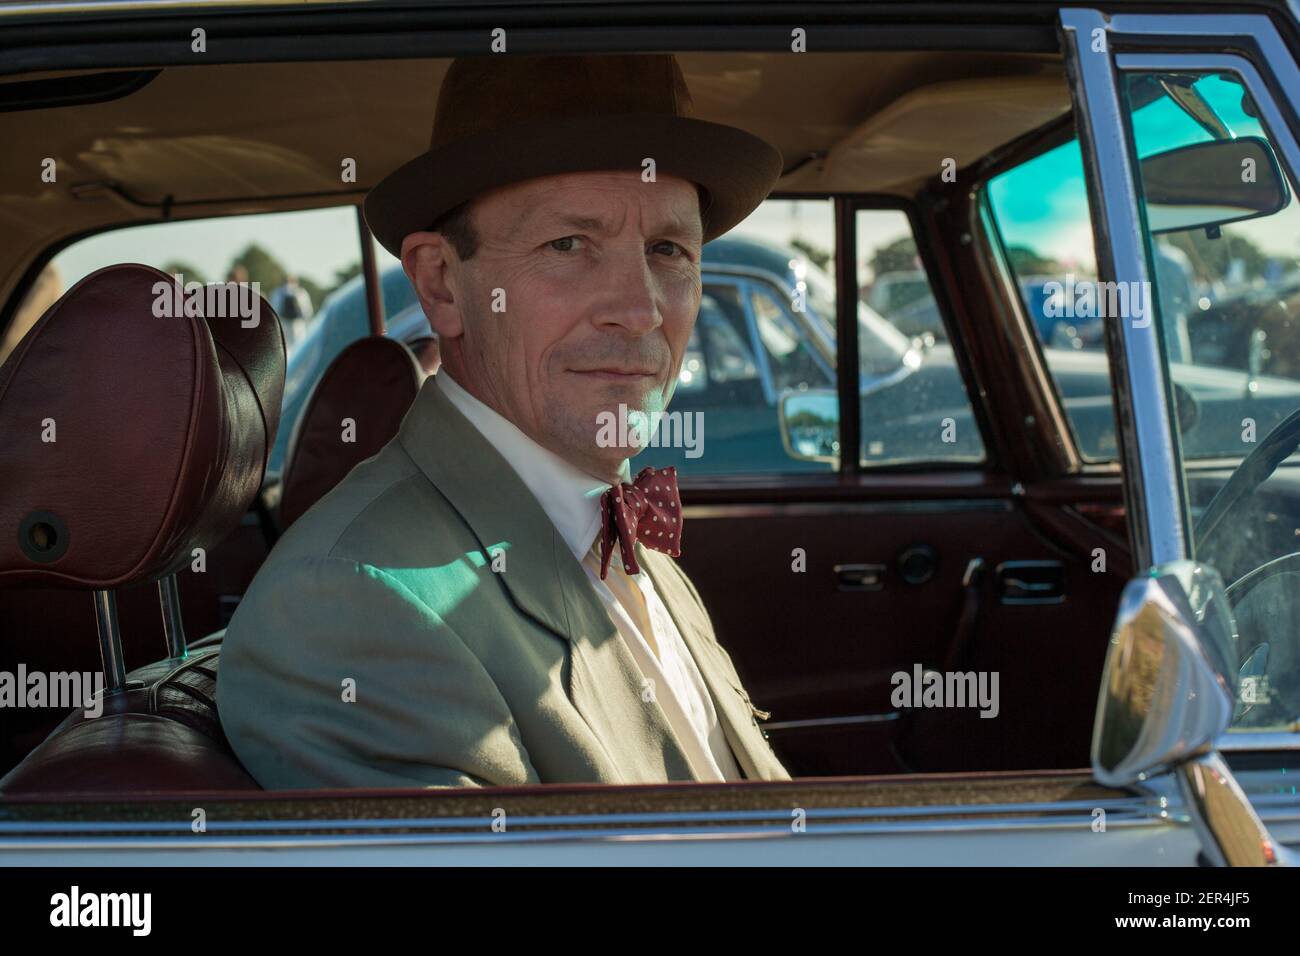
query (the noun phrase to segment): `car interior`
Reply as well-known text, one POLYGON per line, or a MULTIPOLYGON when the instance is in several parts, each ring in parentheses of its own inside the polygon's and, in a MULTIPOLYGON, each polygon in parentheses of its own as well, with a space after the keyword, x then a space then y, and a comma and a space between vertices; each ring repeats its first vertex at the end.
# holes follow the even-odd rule
MULTIPOLYGON (((266 463, 278 429, 287 350, 274 320, 260 338, 224 337, 215 321, 159 322, 149 309, 158 263, 113 266, 87 277, 54 303, 40 278, 51 257, 80 238, 134 224, 357 205, 371 185, 425 147, 435 90, 448 59, 270 63, 47 73, 0 80, 8 143, 0 158, 0 449, 0 526, 23 529, 0 540, 0 670, 119 671, 125 684, 96 721, 43 709, 8 709, 0 735, 0 794, 258 789, 224 740, 215 705, 223 626, 281 532, 391 436, 426 377, 437 372, 437 341, 407 344, 384 336, 381 320, 329 364, 294 427, 283 469, 267 481, 266 463), (44 419, 55 419, 59 452, 54 457, 25 454, 44 419), (346 415, 364 422, 365 441, 340 445, 336 423, 346 415), (57 184, 31 174, 48 156, 58 161, 57 184), (356 182, 339 182, 340 156, 355 160, 356 182)), ((1131 570, 1119 464, 1080 457, 1039 357, 1022 304, 981 227, 973 185, 1071 134, 1071 100, 1059 52, 679 53, 698 117, 745 127, 781 148, 787 166, 774 195, 829 199, 842 216, 859 209, 901 209, 912 225, 982 440, 983 461, 864 466, 854 454, 823 472, 682 476, 687 533, 682 560, 756 705, 775 751, 795 777, 1085 768, 1109 626, 1131 570), (1000 673, 1000 719, 983 720, 977 710, 900 709, 891 704, 891 675, 914 666, 1000 673)), ((851 230, 841 230, 834 264, 839 295, 857 300, 851 230)), ((857 431, 857 410, 846 406, 840 427, 857 431)), ((856 376, 854 352, 838 369, 856 376)))

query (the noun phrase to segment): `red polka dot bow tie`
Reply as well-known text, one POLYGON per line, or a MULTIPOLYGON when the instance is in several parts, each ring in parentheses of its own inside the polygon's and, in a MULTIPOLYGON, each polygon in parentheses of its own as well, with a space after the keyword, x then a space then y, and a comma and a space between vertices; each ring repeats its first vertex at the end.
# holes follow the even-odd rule
POLYGON ((631 484, 625 482, 612 486, 602 494, 600 501, 602 514, 600 579, 605 580, 615 541, 619 544, 626 573, 631 574, 640 572, 633 547, 638 540, 646 547, 677 557, 680 553, 682 520, 680 499, 674 466, 660 469, 646 466, 631 484))

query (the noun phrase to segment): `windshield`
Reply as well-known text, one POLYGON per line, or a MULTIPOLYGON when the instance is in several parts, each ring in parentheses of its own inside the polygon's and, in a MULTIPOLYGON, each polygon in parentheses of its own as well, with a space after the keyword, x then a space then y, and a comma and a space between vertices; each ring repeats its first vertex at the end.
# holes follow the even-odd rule
POLYGON ((1275 157, 1254 101, 1237 78, 1229 74, 1131 73, 1125 78, 1141 184, 1148 206, 1145 238, 1154 273, 1158 341, 1182 406, 1174 429, 1186 457, 1217 453, 1243 462, 1226 473, 1184 470, 1193 525, 1195 558, 1215 566, 1228 584, 1238 638, 1238 687, 1233 729, 1289 729, 1300 713, 1300 559, 1296 559, 1300 496, 1295 458, 1295 415, 1300 405, 1300 206, 1275 157), (1180 229, 1161 223, 1169 211, 1151 208, 1169 183, 1164 168, 1149 158, 1178 156, 1180 185, 1199 185, 1204 206, 1189 209, 1201 223, 1180 229), (1204 212, 1226 206, 1239 180, 1254 198, 1269 198, 1261 212, 1236 221, 1204 226, 1204 212), (1221 183, 1207 157, 1233 145, 1231 178, 1221 183), (1259 159, 1239 160, 1239 149, 1254 149, 1260 143, 1259 159))

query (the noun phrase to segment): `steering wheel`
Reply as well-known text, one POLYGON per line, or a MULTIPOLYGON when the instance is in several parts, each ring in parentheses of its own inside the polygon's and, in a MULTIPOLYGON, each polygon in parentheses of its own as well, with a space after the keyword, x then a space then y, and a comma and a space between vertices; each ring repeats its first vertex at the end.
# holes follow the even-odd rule
POLYGON ((1200 554, 1228 514, 1241 502, 1253 495, 1260 485, 1271 476, 1281 463, 1297 451, 1300 446, 1300 409, 1276 425, 1243 460, 1216 494, 1202 515, 1195 529, 1196 554, 1200 554))
MULTIPOLYGON (((1266 725, 1293 720, 1300 689, 1295 675, 1300 668, 1295 640, 1277 642, 1267 639, 1276 634, 1300 634, 1300 604, 1290 598, 1300 580, 1300 551, 1270 560, 1230 583, 1225 590, 1242 641, 1238 675, 1244 687, 1248 678, 1253 686, 1260 681, 1275 683, 1270 691, 1262 691, 1259 706, 1239 698, 1233 723, 1237 723, 1253 710, 1253 719, 1266 725)), ((1300 448, 1300 409, 1278 423, 1245 458, 1206 507, 1195 529, 1196 554, 1213 553, 1207 546, 1217 530, 1232 526, 1224 521, 1238 505, 1249 499, 1286 459, 1300 448)))

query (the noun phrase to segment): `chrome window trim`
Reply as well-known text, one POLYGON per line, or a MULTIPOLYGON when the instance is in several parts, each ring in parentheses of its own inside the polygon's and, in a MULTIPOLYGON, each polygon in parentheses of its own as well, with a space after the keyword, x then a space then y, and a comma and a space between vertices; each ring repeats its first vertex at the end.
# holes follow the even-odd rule
POLYGON ((1229 730, 1216 739, 1214 745, 1215 750, 1222 752, 1257 752, 1287 750, 1300 750, 1300 733, 1287 731, 1246 731, 1234 732, 1229 730))
MULTIPOLYGON (((12 16, 85 13, 89 14, 161 11, 172 10, 177 11, 188 10, 197 12, 214 6, 213 0, 38 0, 0 6, 0 16, 12 16)), ((283 7, 300 8, 304 5, 311 4, 325 6, 349 2, 370 2, 370 0, 222 0, 222 5, 251 8, 276 8, 283 7)))
MULTIPOLYGON (((1131 152, 1128 129, 1110 46, 1112 33, 1123 32, 1118 16, 1110 21, 1094 10, 1066 8, 1060 14, 1063 36, 1068 47, 1067 66, 1088 190, 1100 280, 1151 286, 1137 190, 1129 160, 1131 152), (1107 39, 1105 52, 1091 52, 1092 34, 1099 29, 1107 39)), ((1113 386, 1119 419, 1130 423, 1119 435, 1128 467, 1123 470, 1135 566, 1149 567, 1187 558, 1190 553, 1190 536, 1177 435, 1172 427, 1174 403, 1160 347, 1160 323, 1153 321, 1140 329, 1131 321, 1109 322, 1106 329, 1113 372, 1113 386)))

